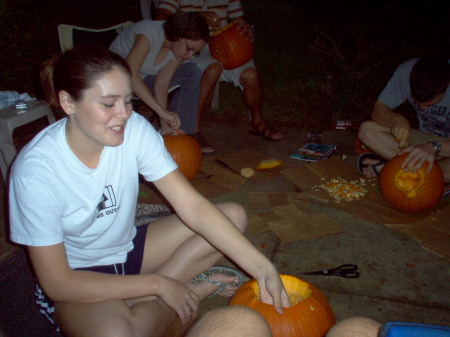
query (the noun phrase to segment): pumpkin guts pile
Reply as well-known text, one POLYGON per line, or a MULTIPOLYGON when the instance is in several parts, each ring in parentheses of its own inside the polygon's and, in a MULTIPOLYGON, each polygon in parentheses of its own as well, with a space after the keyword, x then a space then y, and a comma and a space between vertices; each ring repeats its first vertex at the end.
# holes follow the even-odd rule
POLYGON ((319 188, 323 189, 329 193, 329 195, 333 197, 337 204, 343 200, 348 201, 356 200, 365 195, 368 191, 362 186, 366 186, 366 180, 362 178, 359 181, 359 185, 357 180, 347 182, 344 178, 338 177, 330 180, 328 183, 320 185, 319 188))

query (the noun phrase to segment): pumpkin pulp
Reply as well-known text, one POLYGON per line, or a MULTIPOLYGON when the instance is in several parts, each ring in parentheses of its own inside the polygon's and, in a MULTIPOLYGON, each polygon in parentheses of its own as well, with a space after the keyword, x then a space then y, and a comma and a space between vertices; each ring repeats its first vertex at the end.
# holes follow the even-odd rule
MULTIPOLYGON (((295 306, 300 302, 307 299, 311 296, 311 290, 306 282, 300 282, 296 283, 290 283, 289 286, 284 285, 289 299, 291 307, 295 306)), ((261 302, 259 295, 259 287, 257 283, 255 283, 251 286, 257 301, 261 302)))
POLYGON ((421 188, 424 183, 425 177, 425 173, 423 169, 419 169, 416 173, 412 173, 411 171, 405 172, 403 169, 399 170, 394 179, 395 186, 401 191, 406 194, 407 198, 413 198, 417 197, 417 191, 421 188))

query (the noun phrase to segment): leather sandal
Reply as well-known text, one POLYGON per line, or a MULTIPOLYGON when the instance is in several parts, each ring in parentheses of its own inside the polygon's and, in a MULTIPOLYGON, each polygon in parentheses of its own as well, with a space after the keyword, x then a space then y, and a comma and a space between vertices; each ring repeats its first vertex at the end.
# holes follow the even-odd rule
POLYGON ((257 124, 250 122, 249 127, 249 133, 255 135, 260 136, 270 141, 274 141, 281 140, 283 137, 282 133, 272 126, 268 124, 269 123, 263 121, 257 124))
POLYGON ((364 168, 369 167, 370 167, 373 172, 375 176, 379 176, 380 172, 382 168, 386 162, 386 160, 374 153, 368 152, 367 152, 360 155, 357 160, 357 167, 359 172, 364 175, 364 168), (373 164, 366 164, 363 162, 367 159, 369 159, 375 161, 375 163, 373 164))
POLYGON ((202 133, 200 131, 190 135, 195 139, 196 139, 199 144, 200 145, 202 154, 212 154, 216 152, 216 150, 212 146, 206 139, 202 133))

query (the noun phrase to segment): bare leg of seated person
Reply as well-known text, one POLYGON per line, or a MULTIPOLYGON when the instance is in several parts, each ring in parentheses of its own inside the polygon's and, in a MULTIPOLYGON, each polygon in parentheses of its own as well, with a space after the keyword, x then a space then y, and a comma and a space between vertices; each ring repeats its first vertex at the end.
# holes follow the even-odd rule
POLYGON ((330 329, 326 335, 326 337, 352 337, 356 336, 361 337, 377 337, 382 324, 372 319, 365 317, 350 317, 352 318, 345 319, 341 321, 336 324, 330 329))
POLYGON ((201 78, 200 93, 198 109, 197 120, 197 129, 198 131, 195 137, 199 143, 203 154, 211 154, 216 151, 213 146, 209 143, 203 135, 200 130, 201 119, 207 112, 211 104, 214 92, 214 89, 218 82, 222 73, 222 66, 218 63, 213 63, 208 66, 203 73, 201 78))
POLYGON ((217 308, 208 312, 197 322, 194 325, 187 334, 186 337, 272 337, 270 327, 262 316, 252 309, 240 306, 230 306, 228 307, 217 308))
MULTIPOLYGON (((397 155, 400 150, 397 143, 391 134, 391 130, 389 128, 381 126, 372 121, 367 121, 362 123, 359 129, 358 136, 362 143, 368 147, 382 159, 387 161, 397 155)), ((384 165, 380 160, 369 158, 367 158, 362 161, 363 166, 362 170, 364 175, 368 178, 376 177, 379 173, 384 165)))
POLYGON ((266 139, 272 141, 283 139, 283 134, 263 120, 262 113, 263 90, 259 75, 255 68, 247 68, 240 74, 240 82, 243 87, 243 99, 245 104, 249 110, 251 116, 251 120, 249 128, 249 132, 256 135, 261 136, 266 139))
MULTIPOLYGON (((149 297, 142 300, 133 300, 128 302, 123 300, 111 300, 86 304, 55 304, 55 318, 62 331, 67 337, 74 336, 98 337, 119 336, 163 336, 167 329, 177 316, 174 310, 169 307, 161 298, 149 297)), ((184 283, 194 291, 201 300, 218 290, 217 285, 208 282, 194 283, 189 281, 216 263, 223 256, 204 239, 185 226, 175 214, 171 216, 158 220, 148 226, 144 251, 144 258, 141 269, 141 274, 151 273, 162 274, 184 283)), ((216 205, 235 225, 242 233, 245 229, 247 224, 245 212, 240 205, 233 203, 222 203, 216 205)), ((227 284, 236 283, 236 278, 217 273, 211 277, 216 281, 227 284)), ((236 289, 230 286, 221 293, 225 296, 231 296, 236 289)))

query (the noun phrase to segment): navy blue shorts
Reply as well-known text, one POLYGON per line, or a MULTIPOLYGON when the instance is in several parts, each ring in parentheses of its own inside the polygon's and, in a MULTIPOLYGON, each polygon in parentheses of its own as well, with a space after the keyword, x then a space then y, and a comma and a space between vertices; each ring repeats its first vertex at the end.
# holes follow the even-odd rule
MULTIPOLYGON (((102 273, 122 275, 132 275, 139 274, 141 269, 143 259, 146 235, 148 226, 148 224, 137 226, 137 232, 133 241, 134 248, 127 255, 126 262, 110 265, 96 266, 84 268, 77 268, 74 270, 85 270, 102 273)), ((59 328, 53 320, 54 307, 54 303, 43 291, 36 281, 35 299, 40 311, 52 324, 59 332, 59 328)))

